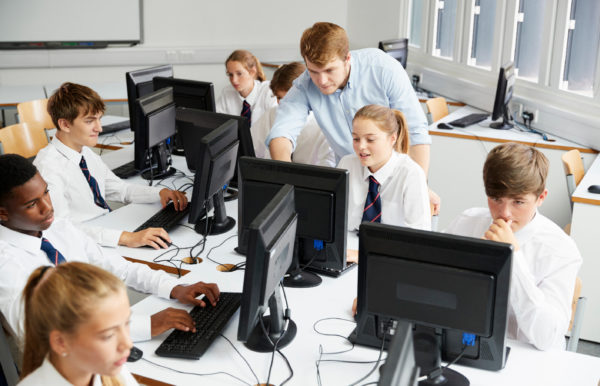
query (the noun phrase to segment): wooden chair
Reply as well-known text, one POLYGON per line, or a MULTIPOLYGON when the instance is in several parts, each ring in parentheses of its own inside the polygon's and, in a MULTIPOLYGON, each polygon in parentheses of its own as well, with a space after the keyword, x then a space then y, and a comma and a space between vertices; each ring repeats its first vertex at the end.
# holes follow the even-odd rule
POLYGON ((583 319, 583 315, 587 299, 581 296, 582 280, 578 277, 576 278, 575 289, 572 304, 572 314, 570 324, 569 326, 570 336, 567 346, 567 351, 576 352, 580 335, 581 326, 583 319))
POLYGON ((567 186, 569 197, 569 201, 572 210, 573 203, 571 197, 577 186, 583 177, 585 172, 583 163, 580 152, 575 149, 569 151, 565 153, 561 157, 566 176, 567 182, 567 186))
POLYGON ((426 104, 428 109, 428 113, 429 113, 431 117, 432 123, 437 121, 449 114, 448 107, 446 100, 442 97, 437 97, 426 100, 426 104))
POLYGON ((29 124, 33 127, 38 127, 44 129, 51 129, 56 127, 47 111, 47 105, 48 99, 39 99, 17 104, 17 110, 19 117, 19 122, 29 124))
POLYGON ((23 157, 30 158, 37 155, 38 151, 48 144, 48 138, 44 129, 37 127, 32 127, 25 123, 20 123, 0 129, 0 154, 11 153, 22 155, 23 157))

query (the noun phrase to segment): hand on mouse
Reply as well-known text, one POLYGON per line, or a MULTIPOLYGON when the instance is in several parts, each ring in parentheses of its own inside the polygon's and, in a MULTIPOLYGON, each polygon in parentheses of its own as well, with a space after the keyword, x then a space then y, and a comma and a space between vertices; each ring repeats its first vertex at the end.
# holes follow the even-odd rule
POLYGON ((162 228, 148 228, 141 231, 135 232, 122 232, 121 236, 119 240, 119 245, 121 245, 135 248, 147 245, 155 249, 166 248, 171 244, 171 240, 167 232, 162 228))
POLYGON ((219 299, 220 293, 218 286, 213 283, 196 282, 198 283, 187 285, 178 285, 173 288, 170 294, 170 297, 178 300, 182 303, 187 304, 198 305, 202 307, 206 306, 206 303, 201 299, 197 299, 198 296, 204 294, 206 299, 214 306, 219 299))
POLYGON ((172 328, 184 331, 190 331, 195 332, 196 330, 194 322, 189 313, 182 309, 180 309, 169 307, 151 316, 151 336, 154 337, 172 328))

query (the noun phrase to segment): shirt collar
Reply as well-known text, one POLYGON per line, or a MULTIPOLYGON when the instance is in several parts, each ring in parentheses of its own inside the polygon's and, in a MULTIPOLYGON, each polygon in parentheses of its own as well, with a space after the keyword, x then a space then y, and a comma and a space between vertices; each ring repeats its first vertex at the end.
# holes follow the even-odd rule
POLYGON ((394 166, 395 162, 399 155, 396 151, 392 151, 392 154, 390 158, 377 172, 373 173, 365 166, 363 166, 363 180, 367 180, 371 174, 379 183, 381 185, 385 184, 388 179, 392 176, 394 170, 394 166))
POLYGON ((9 244, 10 244, 33 254, 37 253, 41 248, 41 237, 36 237, 23 233, 16 231, 2 225, 0 225, 0 240, 3 240, 9 244))
POLYGON ((56 147, 57 151, 67 159, 76 163, 79 164, 80 161, 83 154, 83 148, 81 153, 77 152, 63 143, 55 135, 52 140, 52 144, 56 147))
POLYGON ((358 70, 356 68, 354 55, 351 55, 350 60, 350 75, 347 82, 346 87, 350 88, 351 90, 354 83, 357 79, 358 73, 357 75, 358 70))
POLYGON ((257 80, 254 80, 254 86, 252 90, 248 96, 244 98, 238 93, 239 98, 242 102, 245 100, 252 106, 253 106, 257 98, 258 93, 258 89, 260 86, 261 82, 257 80))

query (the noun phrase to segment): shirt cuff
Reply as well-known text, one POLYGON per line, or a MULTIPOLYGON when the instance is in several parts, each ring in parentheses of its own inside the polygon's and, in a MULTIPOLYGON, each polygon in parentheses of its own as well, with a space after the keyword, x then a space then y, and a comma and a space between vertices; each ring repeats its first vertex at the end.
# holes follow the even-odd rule
POLYGON ((425 129, 424 132, 411 132, 409 133, 410 139, 410 144, 411 146, 416 145, 430 145, 432 142, 431 136, 427 133, 427 129, 425 129))
POLYGON ((170 295, 173 288, 178 285, 183 284, 179 282, 179 280, 172 277, 165 273, 165 279, 161 281, 158 288, 157 295, 158 296, 166 299, 170 299, 170 295))
POLYGON ((104 228, 102 232, 102 236, 100 241, 99 244, 105 247, 114 247, 114 248, 118 247, 119 240, 123 231, 119 230, 104 228))
POLYGON ((133 342, 137 342, 146 341, 151 339, 151 315, 133 314, 132 313, 130 321, 130 337, 133 342))

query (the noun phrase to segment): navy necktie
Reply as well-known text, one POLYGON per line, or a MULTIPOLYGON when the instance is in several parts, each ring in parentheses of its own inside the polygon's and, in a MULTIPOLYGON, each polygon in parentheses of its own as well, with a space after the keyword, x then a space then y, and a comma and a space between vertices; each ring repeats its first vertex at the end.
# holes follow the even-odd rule
POLYGON ((49 261, 55 265, 55 266, 62 263, 66 262, 66 259, 64 257, 46 238, 42 238, 41 249, 47 254, 49 261))
POLYGON ((252 113, 250 105, 245 99, 243 102, 241 114, 239 114, 243 117, 246 117, 248 120, 249 126, 251 123, 251 115, 252 113))
POLYGON ((381 223, 381 200, 379 190, 380 183, 372 176, 369 176, 369 188, 366 199, 363 214, 362 221, 373 222, 381 223))
POLYGON ((79 165, 92 191, 94 197, 94 201, 96 205, 102 208, 106 209, 111 210, 110 208, 102 196, 99 189, 98 184, 96 180, 90 173, 88 169, 87 164, 83 156, 82 157, 79 165))

